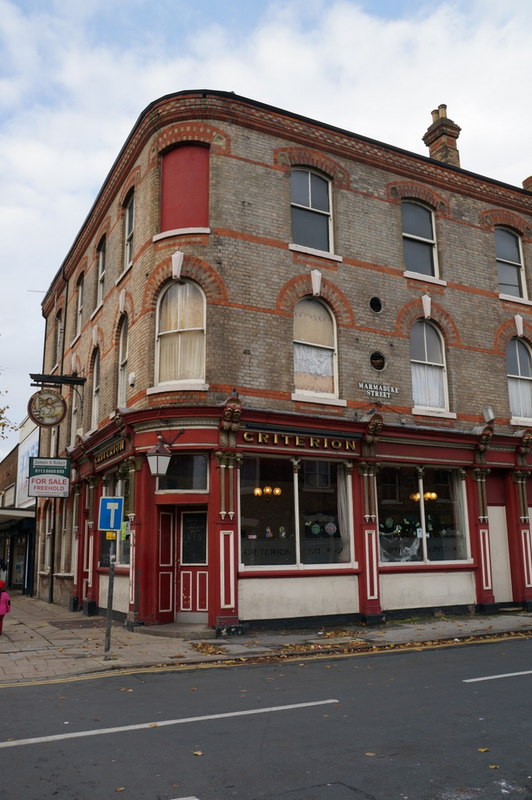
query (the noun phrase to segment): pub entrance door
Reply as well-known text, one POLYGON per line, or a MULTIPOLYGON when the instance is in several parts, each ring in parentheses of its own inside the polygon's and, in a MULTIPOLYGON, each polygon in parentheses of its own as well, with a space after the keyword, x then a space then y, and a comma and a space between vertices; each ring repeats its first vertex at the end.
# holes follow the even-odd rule
POLYGON ((208 613, 207 511, 203 510, 193 510, 176 506, 159 510, 158 553, 158 617, 161 624, 177 621, 188 623, 207 623, 208 613))

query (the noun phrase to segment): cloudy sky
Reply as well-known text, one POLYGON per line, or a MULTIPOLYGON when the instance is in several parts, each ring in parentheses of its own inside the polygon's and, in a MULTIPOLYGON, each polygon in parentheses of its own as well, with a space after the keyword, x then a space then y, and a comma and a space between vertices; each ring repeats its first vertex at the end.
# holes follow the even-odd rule
MULTIPOLYGON (((3 286, 0 295, 0 387, 14 423, 23 421, 31 389, 29 372, 41 372, 43 324, 40 306, 44 293, 63 260, 119 150, 143 108, 164 94, 187 89, 225 89, 422 154, 429 154, 420 139, 431 122, 430 110, 446 102, 449 116, 463 128, 458 144, 463 168, 518 186, 532 173, 530 80, 532 76, 532 2, 525 0, 196 0, 0 0, 0 267, 3 286)), ((0 459, 17 444, 17 433, 0 443, 0 459)))

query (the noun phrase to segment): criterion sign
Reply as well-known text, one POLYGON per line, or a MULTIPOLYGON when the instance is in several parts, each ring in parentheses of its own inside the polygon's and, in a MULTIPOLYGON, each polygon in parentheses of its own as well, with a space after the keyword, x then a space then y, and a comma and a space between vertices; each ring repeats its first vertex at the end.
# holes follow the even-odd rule
POLYGON ((68 497, 70 488, 70 459, 66 458, 52 458, 30 457, 29 462, 28 491, 28 496, 33 497, 68 497))
POLYGON ((120 531, 122 526, 123 516, 124 501, 123 497, 100 497, 98 521, 98 529, 101 531, 120 531))

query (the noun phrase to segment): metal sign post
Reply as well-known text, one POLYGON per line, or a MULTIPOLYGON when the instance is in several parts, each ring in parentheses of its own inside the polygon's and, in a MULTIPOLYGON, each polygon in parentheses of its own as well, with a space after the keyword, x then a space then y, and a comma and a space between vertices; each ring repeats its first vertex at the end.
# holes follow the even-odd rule
POLYGON ((109 655, 111 636, 114 581, 117 546, 116 547, 117 536, 122 527, 124 501, 124 497, 104 497, 100 497, 100 502, 98 520, 98 530, 106 532, 106 538, 111 541, 109 559, 108 592, 105 635, 104 640, 104 660, 109 660, 109 655))

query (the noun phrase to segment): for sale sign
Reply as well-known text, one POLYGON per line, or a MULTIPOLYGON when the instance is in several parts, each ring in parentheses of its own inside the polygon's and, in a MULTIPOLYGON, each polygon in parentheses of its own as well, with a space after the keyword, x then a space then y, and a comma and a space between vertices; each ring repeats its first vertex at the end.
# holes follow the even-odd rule
POLYGON ((28 495, 32 497, 68 497, 70 486, 70 459, 64 458, 50 458, 30 457, 28 495))

